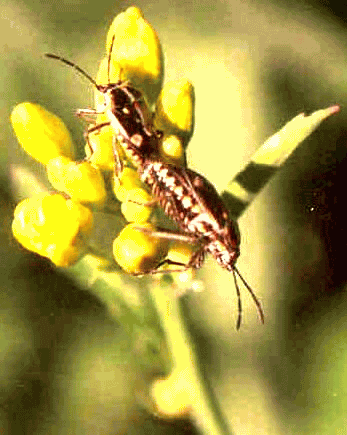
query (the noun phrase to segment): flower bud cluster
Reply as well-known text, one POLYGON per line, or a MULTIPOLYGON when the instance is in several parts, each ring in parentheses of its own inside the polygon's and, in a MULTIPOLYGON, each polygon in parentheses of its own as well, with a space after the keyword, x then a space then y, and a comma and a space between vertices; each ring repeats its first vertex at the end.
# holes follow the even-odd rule
MULTIPOLYGON (((169 251, 175 257, 175 247, 170 246, 167 240, 151 236, 150 231, 156 232, 153 222, 153 211, 155 200, 141 181, 131 162, 127 161, 120 145, 116 144, 123 168, 120 174, 112 175, 115 171, 114 150, 114 130, 109 124, 90 133, 85 147, 86 157, 81 161, 74 161, 74 146, 69 132, 62 120, 39 105, 26 102, 15 107, 11 116, 12 125, 21 147, 32 157, 46 166, 48 180, 54 189, 54 193, 45 193, 22 201, 15 210, 13 229, 14 236, 24 247, 50 259, 55 265, 65 267, 73 264, 88 251, 88 238, 93 227, 93 210, 101 210, 108 202, 111 193, 121 202, 120 211, 128 223, 115 239, 113 245, 113 254, 116 261, 126 272, 136 274, 147 273, 167 256, 169 251), (112 177, 112 193, 106 187, 112 177), (147 231, 139 231, 139 226, 144 226, 147 231)), ((158 37, 137 7, 131 7, 115 18, 108 31, 106 45, 107 57, 102 59, 96 79, 97 83, 104 84, 122 81, 128 82, 143 94, 145 107, 156 129, 163 130, 164 136, 158 147, 158 157, 176 164, 185 164, 185 149, 193 130, 194 93, 192 85, 186 80, 171 82, 162 87, 163 75, 163 55, 158 37)), ((95 89, 95 107, 97 114, 95 121, 90 127, 109 122, 106 111, 104 95, 95 89)), ((183 248, 178 246, 178 252, 183 248)))

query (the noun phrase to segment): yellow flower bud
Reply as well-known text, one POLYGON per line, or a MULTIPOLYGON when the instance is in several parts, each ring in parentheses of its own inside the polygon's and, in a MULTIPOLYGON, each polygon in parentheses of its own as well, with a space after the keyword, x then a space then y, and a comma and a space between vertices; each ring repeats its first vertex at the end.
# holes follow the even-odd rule
POLYGON ((144 204, 154 201, 149 193, 145 189, 138 187, 140 188, 134 188, 128 191, 128 193, 125 202, 122 203, 121 208, 122 213, 128 222, 136 222, 138 223, 145 222, 149 219, 152 210, 150 206, 144 204))
POLYGON ((114 180, 114 184, 113 188, 115 195, 119 201, 123 202, 126 201, 128 193, 131 190, 138 187, 143 187, 143 184, 136 170, 127 167, 123 169, 123 170, 119 178, 115 177, 114 180))
POLYGON ((92 166, 90 162, 86 161, 79 162, 75 162, 61 156, 51 160, 47 165, 47 169, 48 179, 54 188, 69 195, 74 201, 85 203, 101 204, 106 200, 106 193, 105 184, 100 170, 92 166))
POLYGON ((73 159, 73 144, 70 134, 62 120, 55 115, 45 109, 41 105, 25 102, 16 106, 11 113, 11 122, 19 143, 26 152, 41 163, 46 164, 53 158, 60 156, 65 156, 73 159))
POLYGON ((178 136, 170 135, 171 136, 165 137, 161 144, 161 153, 166 161, 167 159, 174 164, 179 165, 184 165, 185 161, 185 155, 184 148, 181 141, 178 136))
POLYGON ((113 243, 113 254, 116 261, 126 272, 136 274, 146 273, 153 269, 161 261, 166 257, 169 243, 167 240, 153 236, 149 233, 138 230, 139 227, 152 231, 156 230, 151 224, 147 223, 143 224, 133 223, 127 225, 120 233, 113 243))
POLYGON ((163 130, 167 135, 174 134, 184 141, 185 146, 193 133, 194 123, 194 105, 195 101, 193 85, 187 80, 181 78, 181 80, 170 82, 164 85, 157 102, 155 118, 155 124, 158 129, 163 130))
POLYGON ((14 219, 12 225, 12 231, 14 236, 25 248, 48 258, 57 266, 66 267, 75 263, 86 250, 86 239, 92 228, 93 217, 91 211, 82 205, 65 198, 59 194, 52 194, 43 193, 31 198, 26 199, 19 203, 14 212, 14 219))
POLYGON ((185 370, 174 369, 170 375, 166 378, 156 380, 153 384, 151 390, 151 395, 154 401, 157 410, 163 417, 172 418, 180 418, 189 414, 191 407, 191 400, 190 396, 191 386, 187 374, 185 370))
MULTIPOLYGON (((150 25, 143 17, 142 12, 137 7, 130 7, 124 12, 116 16, 108 31, 106 47, 107 53, 109 52, 112 40, 113 40, 112 54, 111 58, 112 64, 116 64, 115 71, 120 64, 121 72, 120 80, 128 80, 137 88, 142 91, 150 103, 154 103, 160 91, 163 77, 163 57, 160 42, 158 37, 154 30, 150 25)), ((101 73, 101 77, 105 77, 105 73, 101 73)), ((108 68, 104 64, 103 69, 108 68)))

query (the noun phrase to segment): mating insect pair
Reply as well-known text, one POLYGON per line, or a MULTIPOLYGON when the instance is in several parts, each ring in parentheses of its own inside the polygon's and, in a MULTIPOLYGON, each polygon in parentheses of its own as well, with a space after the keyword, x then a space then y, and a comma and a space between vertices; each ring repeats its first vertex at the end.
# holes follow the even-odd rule
MULTIPOLYGON (((108 83, 104 85, 97 84, 95 80, 77 65, 59 56, 52 54, 46 54, 48 57, 59 60, 75 69, 89 80, 97 90, 103 94, 104 98, 105 112, 110 120, 88 129, 87 134, 111 124, 114 131, 114 146, 117 172, 121 171, 122 165, 116 149, 116 139, 120 142, 126 153, 137 168, 143 182, 147 184, 156 200, 167 216, 175 221, 182 233, 174 233, 170 231, 162 230, 150 233, 154 236, 174 240, 184 241, 198 246, 187 265, 166 259, 159 263, 149 274, 184 271, 190 268, 201 268, 206 253, 210 253, 222 267, 232 272, 238 299, 238 318, 236 328, 240 327, 242 310, 240 292, 237 280, 237 276, 241 279, 256 304, 261 321, 264 322, 264 314, 259 301, 250 287, 235 266, 236 261, 240 253, 240 238, 237 225, 230 216, 225 206, 213 185, 200 175, 189 169, 164 162, 161 158, 158 151, 162 137, 162 133, 154 128, 152 121, 152 115, 140 91, 136 89, 128 83, 120 80, 116 83, 110 83, 110 61, 113 42, 113 38, 108 59, 108 83), (164 270, 158 269, 165 264, 178 267, 172 270, 164 270)), ((98 115, 96 111, 87 109, 78 111, 78 115, 98 115)))

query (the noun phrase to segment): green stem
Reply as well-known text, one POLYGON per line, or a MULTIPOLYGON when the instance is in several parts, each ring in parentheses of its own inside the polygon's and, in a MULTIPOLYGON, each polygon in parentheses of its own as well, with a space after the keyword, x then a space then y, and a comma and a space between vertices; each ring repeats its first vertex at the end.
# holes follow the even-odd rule
POLYGON ((167 345, 171 353, 173 365, 173 369, 184 370, 187 375, 192 408, 191 414, 202 434, 209 435, 231 435, 231 432, 219 407, 198 362, 198 358, 192 338, 190 334, 184 317, 182 312, 180 299, 173 294, 172 288, 161 286, 152 286, 150 290, 154 302, 166 337, 167 345))

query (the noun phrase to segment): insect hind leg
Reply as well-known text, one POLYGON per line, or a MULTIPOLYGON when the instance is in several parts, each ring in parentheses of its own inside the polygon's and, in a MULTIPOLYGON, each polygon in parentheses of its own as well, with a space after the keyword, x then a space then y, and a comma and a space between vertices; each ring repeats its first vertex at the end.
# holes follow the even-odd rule
POLYGON ((166 258, 157 264, 156 267, 146 273, 134 274, 138 276, 141 275, 148 275, 168 273, 180 273, 190 269, 197 269, 201 267, 204 261, 205 253, 204 246, 200 246, 198 250, 193 253, 188 263, 187 264, 180 262, 171 260, 170 258, 166 258), (178 269, 161 269, 159 268, 165 265, 169 265, 181 267, 178 269))
POLYGON ((190 268, 189 264, 178 262, 173 261, 168 258, 162 261, 156 265, 153 269, 147 272, 143 273, 135 273, 132 275, 137 276, 151 275, 158 274, 173 273, 177 273, 184 272, 190 268), (165 265, 171 265, 181 267, 178 269, 158 269, 163 266, 165 265))
POLYGON ((168 229, 164 229, 160 228, 156 231, 143 227, 136 227, 136 230, 149 234, 154 237, 161 238, 173 241, 177 241, 184 242, 192 244, 195 244, 199 242, 199 238, 198 240, 195 236, 192 236, 185 234, 175 232, 168 229))

